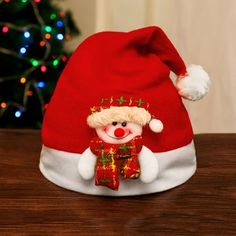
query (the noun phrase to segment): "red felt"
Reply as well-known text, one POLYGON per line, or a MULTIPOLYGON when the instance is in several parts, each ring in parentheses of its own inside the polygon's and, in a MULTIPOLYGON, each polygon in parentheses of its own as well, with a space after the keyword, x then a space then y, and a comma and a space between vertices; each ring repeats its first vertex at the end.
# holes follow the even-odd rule
POLYGON ((144 28, 129 32, 104 32, 93 35, 86 40, 79 46, 70 59, 60 78, 53 96, 46 112, 42 132, 43 144, 49 147, 69 152, 82 153, 89 145, 90 141, 94 136, 94 130, 90 129, 85 121, 90 112, 90 107, 99 106, 101 98, 118 97, 123 97, 137 99, 141 98, 150 104, 148 109, 154 116, 162 121, 164 126, 162 133, 156 134, 146 127, 143 134, 144 144, 154 152, 159 152, 166 151, 178 148, 191 142, 193 136, 190 121, 187 112, 175 87, 169 77, 170 69, 178 75, 186 74, 186 68, 182 60, 174 47, 161 29, 153 26, 144 28))

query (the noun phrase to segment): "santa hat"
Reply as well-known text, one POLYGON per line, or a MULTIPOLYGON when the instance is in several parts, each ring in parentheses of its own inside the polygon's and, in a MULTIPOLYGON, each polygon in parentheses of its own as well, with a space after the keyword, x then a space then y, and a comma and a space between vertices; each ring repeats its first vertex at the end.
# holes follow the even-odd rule
POLYGON ((128 32, 103 32, 92 35, 79 46, 71 57, 59 80, 57 87, 46 112, 43 124, 42 135, 43 146, 40 163, 40 169, 46 178, 63 187, 84 193, 112 195, 129 195, 156 192, 172 188, 186 181, 194 173, 196 166, 192 127, 186 110, 180 96, 192 100, 197 100, 201 98, 207 93, 209 84, 209 77, 202 67, 193 65, 187 69, 182 59, 164 32, 158 27, 152 26, 128 32), (113 112, 117 113, 121 114, 120 122, 124 117, 142 125, 149 124, 152 129, 146 129, 143 135, 144 145, 157 156, 160 165, 160 174, 156 181, 149 185, 144 186, 138 182, 134 184, 127 183, 121 184, 119 192, 104 192, 101 188, 93 186, 92 182, 84 182, 79 176, 75 167, 81 155, 88 147, 90 141, 94 134, 93 128, 112 121, 113 112), (169 77, 170 70, 177 75, 177 84, 173 84, 169 77), (115 104, 121 97, 124 101, 119 105, 115 104), (104 103, 100 103, 103 98, 108 99, 104 103), (138 107, 138 101, 145 103, 138 107), (136 111, 141 116, 135 116, 136 111), (94 110, 90 113, 91 106, 94 110), (164 128, 161 133, 162 123, 164 128), (145 106, 149 103, 149 108, 145 106), (104 117, 109 117, 105 121, 104 117))

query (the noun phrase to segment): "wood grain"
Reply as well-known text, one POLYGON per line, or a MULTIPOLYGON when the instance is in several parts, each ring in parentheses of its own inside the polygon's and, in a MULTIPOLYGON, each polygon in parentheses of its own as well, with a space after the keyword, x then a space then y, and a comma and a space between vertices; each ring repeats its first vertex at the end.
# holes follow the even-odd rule
POLYGON ((40 131, 24 130, 1 130, 0 132, 0 235, 89 235, 133 235, 165 236, 180 235, 236 235, 236 134, 204 134, 195 136, 195 141, 198 158, 198 169, 195 175, 185 184, 174 189, 162 193, 143 196, 117 198, 89 196, 62 189, 47 181, 40 173, 38 167, 40 148, 40 131))

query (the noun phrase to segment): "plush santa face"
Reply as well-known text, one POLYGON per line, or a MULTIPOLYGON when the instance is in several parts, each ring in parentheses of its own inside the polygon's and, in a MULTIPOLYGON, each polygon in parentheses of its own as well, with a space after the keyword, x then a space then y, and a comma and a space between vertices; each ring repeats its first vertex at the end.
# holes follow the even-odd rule
POLYGON ((122 144, 128 142, 134 138, 135 137, 142 134, 142 126, 136 123, 129 122, 125 122, 125 121, 121 123, 115 121, 108 125, 102 127, 96 128, 96 132, 99 138, 101 138, 104 142, 108 143, 117 144, 122 144))

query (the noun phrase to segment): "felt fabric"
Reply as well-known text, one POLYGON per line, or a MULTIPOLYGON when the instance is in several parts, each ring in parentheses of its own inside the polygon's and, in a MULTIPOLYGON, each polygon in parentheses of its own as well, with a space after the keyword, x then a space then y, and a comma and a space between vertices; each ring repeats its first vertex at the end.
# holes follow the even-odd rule
POLYGON ((158 27, 152 26, 128 32, 103 32, 95 34, 85 40, 75 51, 66 66, 60 78, 53 96, 46 112, 43 124, 42 133, 43 144, 49 147, 59 150, 76 153, 82 153, 88 146, 90 141, 93 137, 94 131, 87 126, 86 120, 92 106, 100 106, 100 98, 121 97, 137 100, 141 98, 149 103, 149 112, 163 122, 164 128, 163 132, 159 133, 154 133, 147 127, 143 133, 144 145, 154 152, 162 152, 179 148, 186 145, 191 142, 193 135, 189 117, 178 92, 169 77, 170 69, 179 76, 186 74, 186 69, 185 64, 172 44, 163 31, 158 27))
POLYGON ((119 186, 119 174, 121 174, 124 179, 137 179, 140 175, 140 166, 138 160, 138 154, 141 150, 143 145, 143 141, 141 136, 137 136, 129 142, 122 144, 115 144, 105 143, 104 141, 97 137, 91 140, 90 144, 90 148, 92 152, 97 156, 97 160, 95 174, 95 183, 98 187, 100 185, 105 186, 114 190, 118 190, 119 186))

